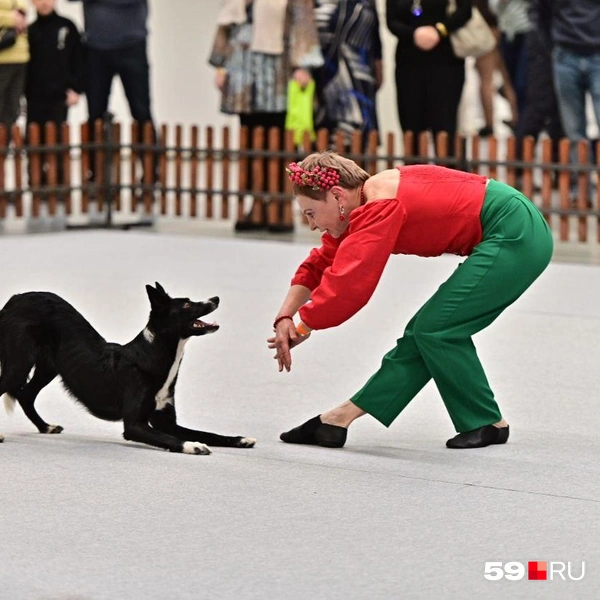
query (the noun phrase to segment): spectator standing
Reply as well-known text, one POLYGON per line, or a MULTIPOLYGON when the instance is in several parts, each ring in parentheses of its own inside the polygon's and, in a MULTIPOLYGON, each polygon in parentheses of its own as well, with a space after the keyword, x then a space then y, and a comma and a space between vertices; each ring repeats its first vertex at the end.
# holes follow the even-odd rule
POLYGON ((141 123, 152 122, 149 75, 149 64, 147 56, 147 30, 148 8, 147 0, 69 0, 82 1, 85 26, 86 64, 86 83, 85 87, 90 122, 103 117, 107 109, 113 80, 116 75, 120 77, 133 119, 141 123))
MULTIPOLYGON (((517 107, 520 114, 525 109, 526 91, 528 74, 527 69, 527 46, 526 41, 528 32, 532 29, 529 13, 530 7, 530 0, 490 0, 490 8, 497 13, 499 28, 501 33, 500 48, 513 87, 517 97, 517 107)), ((513 114, 515 126, 517 121, 513 114)))
MULTIPOLYGON (((423 131, 431 131, 435 137, 438 132, 445 131, 449 133, 449 152, 454 155, 454 138, 457 127, 457 114, 465 79, 465 62, 454 54, 449 38, 449 34, 465 25, 471 16, 472 0, 457 0, 455 13, 447 14, 448 2, 444 0, 386 0, 387 26, 398 39, 396 54, 396 82, 399 119, 402 131, 412 131, 416 137, 423 131)), ((414 153, 414 149, 404 149, 407 154, 414 153)))
POLYGON ((316 22, 325 64, 315 72, 317 96, 316 126, 333 132, 342 131, 347 135, 347 146, 354 131, 363 132, 363 146, 366 142, 369 132, 378 129, 376 94, 382 83, 382 46, 379 31, 379 21, 375 0, 314 0, 316 22))
MULTIPOLYGON (((475 65, 480 81, 480 98, 486 124, 478 132, 479 136, 486 137, 494 134, 494 98, 496 94, 496 84, 494 80, 495 75, 498 71, 502 76, 503 82, 501 90, 510 105, 511 113, 510 125, 514 126, 517 122, 518 112, 516 95, 511 83, 507 68, 497 45, 491 52, 476 58, 475 65)), ((498 41, 500 36, 497 17, 490 9, 488 0, 474 0, 474 6, 478 9, 498 41)))
POLYGON ((571 162, 577 163, 577 143, 581 140, 587 139, 586 93, 591 95, 593 109, 597 123, 600 123, 600 2, 593 0, 566 1, 562 0, 533 0, 531 15, 534 27, 538 29, 547 48, 552 49, 554 81, 562 124, 566 135, 572 141, 571 162))
POLYGON ((527 68, 528 74, 526 92, 525 108, 518 121, 516 132, 518 157, 522 158, 522 147, 523 139, 527 136, 531 136, 537 139, 541 132, 545 130, 552 141, 553 162, 558 162, 558 156, 559 142, 565 135, 562 125, 555 92, 551 52, 544 40, 543 35, 537 28, 533 28, 527 35, 527 68))
MULTIPOLYGON (((150 68, 147 53, 147 23, 149 11, 147 0, 69 0, 83 2, 85 50, 85 90, 88 106, 88 117, 91 127, 90 136, 93 140, 94 132, 93 123, 107 113, 113 78, 118 75, 122 83, 132 118, 140 124, 138 143, 142 141, 143 125, 152 121, 150 85, 150 68)), ((156 177, 156 163, 152 173, 153 182, 156 177)), ((90 163, 93 169, 95 162, 92 156, 90 163)))
MULTIPOLYGON (((26 95, 27 103, 27 122, 40 124, 41 144, 45 144, 45 124, 51 122, 59 125, 67 120, 68 108, 78 103, 83 87, 83 50, 79 31, 72 21, 55 13, 56 0, 32 0, 37 12, 37 18, 29 27, 28 33, 30 49, 30 60, 27 67, 26 95)), ((58 183, 64 182, 61 162, 59 161, 58 183)), ((58 143, 62 142, 58 129, 58 143)))
MULTIPOLYGON (((222 0, 216 35, 209 61, 216 69, 215 84, 221 92, 221 112, 239 116, 240 124, 249 128, 251 139, 254 130, 258 127, 281 129, 280 140, 284 139, 288 81, 292 77, 305 87, 311 79, 309 69, 322 66, 323 61, 314 20, 312 0, 222 0)), ((266 208, 262 195, 256 195, 250 213, 236 223, 235 228, 238 232, 267 228, 272 232, 290 231, 292 226, 281 223, 267 223, 266 208)), ((267 172, 265 168, 265 193, 268 185, 267 172)), ((252 180, 252 170, 250 166, 248 180, 252 180)))
POLYGON ((16 122, 19 114, 21 97, 24 93, 26 74, 26 66, 29 59, 29 49, 27 35, 26 15, 27 7, 25 0, 0 0, 0 27, 15 28, 18 34, 14 45, 0 51, 0 123, 9 128, 16 122))

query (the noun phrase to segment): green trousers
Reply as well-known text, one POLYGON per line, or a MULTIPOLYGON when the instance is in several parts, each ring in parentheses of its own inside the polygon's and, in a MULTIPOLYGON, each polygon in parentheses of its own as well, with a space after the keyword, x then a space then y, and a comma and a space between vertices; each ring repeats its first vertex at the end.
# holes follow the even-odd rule
POLYGON ((458 433, 469 431, 500 421, 502 417, 473 344, 472 336, 489 325, 532 284, 550 262, 553 249, 553 238, 546 221, 531 201, 510 186, 490 179, 488 184, 481 214, 482 240, 474 249, 472 253, 411 319, 396 346, 384 356, 381 367, 350 401, 388 427, 432 377, 458 433))

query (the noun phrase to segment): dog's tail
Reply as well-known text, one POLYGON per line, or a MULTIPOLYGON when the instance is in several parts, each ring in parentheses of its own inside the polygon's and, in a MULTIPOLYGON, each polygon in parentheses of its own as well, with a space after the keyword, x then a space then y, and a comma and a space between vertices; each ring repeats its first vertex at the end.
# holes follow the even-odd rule
POLYGON ((12 414, 14 412, 14 408, 16 403, 16 399, 8 393, 4 393, 4 403, 5 409, 8 414, 12 414))

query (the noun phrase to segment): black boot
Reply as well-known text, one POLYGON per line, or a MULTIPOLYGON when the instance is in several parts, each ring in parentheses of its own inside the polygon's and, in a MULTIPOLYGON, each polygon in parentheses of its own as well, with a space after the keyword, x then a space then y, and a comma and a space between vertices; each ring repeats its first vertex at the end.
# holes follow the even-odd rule
POLYGON ((446 442, 446 447, 454 449, 463 449, 480 448, 495 444, 503 444, 507 442, 509 435, 509 426, 499 428, 492 425, 488 425, 468 432, 460 433, 446 442))
POLYGON ((303 424, 299 426, 281 434, 280 439, 287 443, 318 445, 331 448, 340 448, 344 446, 347 436, 347 428, 322 423, 320 416, 316 416, 303 424))
POLYGON ((236 222, 234 227, 236 232, 240 232, 255 231, 264 230, 268 227, 264 219, 260 221, 252 221, 252 215, 253 214, 249 213, 244 216, 244 218, 237 221, 236 222))

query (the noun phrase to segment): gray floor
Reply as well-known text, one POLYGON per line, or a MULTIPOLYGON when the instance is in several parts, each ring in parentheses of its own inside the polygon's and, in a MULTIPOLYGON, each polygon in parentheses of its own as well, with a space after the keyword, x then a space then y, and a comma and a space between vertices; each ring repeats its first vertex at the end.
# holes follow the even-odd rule
POLYGON ((600 597, 600 450, 598 406, 598 341, 600 334, 600 266, 554 263, 528 293, 475 340, 513 434, 508 445, 464 452, 446 450, 444 442, 454 431, 434 387, 429 385, 388 430, 366 416, 352 427, 346 449, 334 450, 284 445, 277 434, 345 399, 363 383, 395 341, 409 317, 456 266, 458 258, 393 257, 369 306, 337 330, 317 332, 295 352, 293 372, 279 375, 264 341, 292 274, 311 246, 305 243, 99 231, 0 238, 0 254, 3 258, 3 297, 32 289, 56 291, 75 304, 109 341, 127 342, 143 327, 149 310, 143 284, 160 281, 170 293, 199 299, 218 294, 222 304, 215 315, 222 328, 216 335, 190 341, 182 365, 176 397, 180 421, 189 426, 259 438, 252 450, 215 449, 211 456, 176 455, 122 441, 120 425, 96 420, 71 401, 56 381, 41 394, 38 408, 46 420, 66 427, 60 436, 40 436, 19 410, 0 419, 6 442, 0 446, 0 530, 1 534, 0 599, 266 599, 596 598, 600 597), (485 561, 568 561, 576 578, 586 562, 583 580, 489 581, 484 578, 485 561))

